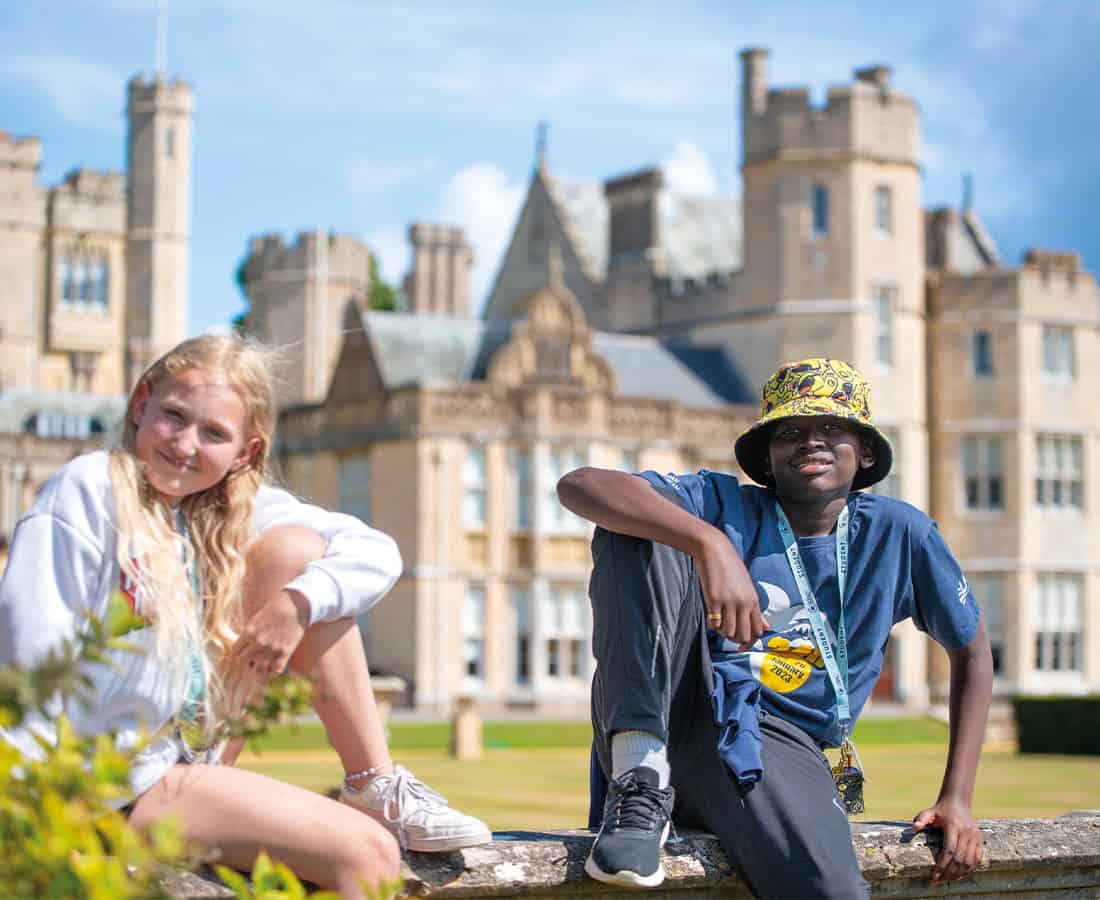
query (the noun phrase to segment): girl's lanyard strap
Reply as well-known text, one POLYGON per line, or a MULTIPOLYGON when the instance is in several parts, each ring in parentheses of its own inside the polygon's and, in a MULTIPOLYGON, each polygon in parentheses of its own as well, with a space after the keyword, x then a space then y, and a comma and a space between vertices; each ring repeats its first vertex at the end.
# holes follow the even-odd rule
POLYGON ((835 650, 829 636, 824 617, 811 586, 797 546, 797 541, 782 507, 777 501, 775 505, 779 530, 790 566, 808 614, 815 641, 823 659, 836 699, 838 718, 844 740, 847 741, 851 719, 848 688, 848 661, 844 612, 849 550, 849 508, 846 503, 838 519, 836 529, 836 555, 839 598, 839 617, 835 650))
MULTIPOLYGON (((202 707, 202 702, 206 684, 205 674, 200 654, 194 646, 188 646, 189 658, 190 680, 185 700, 178 717, 186 722, 192 723, 197 719, 202 707)), ((201 583, 191 535, 185 519, 178 511, 175 516, 178 533, 186 545, 184 552, 188 579, 193 599, 197 606, 201 603, 201 583), (188 556, 187 547, 192 551, 188 556)))

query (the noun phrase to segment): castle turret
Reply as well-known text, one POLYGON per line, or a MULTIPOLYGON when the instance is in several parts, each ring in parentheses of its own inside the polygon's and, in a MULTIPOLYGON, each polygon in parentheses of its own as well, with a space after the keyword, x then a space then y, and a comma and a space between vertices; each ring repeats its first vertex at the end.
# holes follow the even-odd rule
POLYGON ((136 75, 128 85, 128 220, 126 350, 130 384, 149 363, 184 338, 187 334, 191 173, 191 125, 193 102, 191 87, 177 79, 169 83, 159 75, 150 81, 136 75))
POLYGON ((648 329, 656 320, 655 298, 651 288, 653 276, 664 275, 661 245, 659 205, 664 179, 660 169, 650 168, 607 180, 603 186, 608 209, 608 274, 603 325, 611 330, 630 331, 648 329))
POLYGON ((0 244, 0 286, 4 302, 0 304, 0 389, 32 384, 36 376, 41 315, 41 286, 43 263, 41 248, 41 236, 44 223, 44 195, 36 181, 41 155, 41 142, 36 138, 17 138, 0 129, 0 229, 4 234, 0 244))
POLYGON ((283 348, 288 359, 280 402, 287 405, 318 402, 326 396, 342 338, 342 325, 349 300, 366 308, 370 282, 370 254, 368 248, 352 236, 313 231, 300 233, 290 245, 275 233, 254 238, 242 271, 250 305, 248 328, 260 341, 283 348))
POLYGON ((413 251, 412 269, 406 281, 406 291, 410 313, 460 316, 464 317, 470 315, 470 274, 474 257, 461 228, 417 223, 409 227, 409 238, 413 251))

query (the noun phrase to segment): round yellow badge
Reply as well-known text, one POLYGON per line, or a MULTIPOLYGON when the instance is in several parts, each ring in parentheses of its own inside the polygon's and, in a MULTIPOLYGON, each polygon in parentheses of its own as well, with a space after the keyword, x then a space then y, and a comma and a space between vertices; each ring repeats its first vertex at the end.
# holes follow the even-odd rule
POLYGON ((753 663, 759 656, 759 664, 754 666, 756 676, 764 686, 781 693, 786 693, 797 689, 807 682, 814 665, 803 658, 795 658, 770 654, 753 654, 753 663))

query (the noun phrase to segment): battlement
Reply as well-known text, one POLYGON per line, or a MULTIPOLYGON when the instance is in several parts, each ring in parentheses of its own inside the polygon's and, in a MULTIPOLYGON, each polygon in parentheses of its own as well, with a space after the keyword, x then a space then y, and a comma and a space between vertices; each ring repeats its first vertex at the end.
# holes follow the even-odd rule
POLYGON ((62 183, 51 189, 51 193, 64 192, 70 194, 92 197, 103 197, 120 198, 125 196, 125 177, 121 172, 95 170, 87 168, 77 168, 68 172, 62 183))
POLYGON ((130 115, 158 111, 170 111, 189 116, 193 110, 193 92, 191 86, 178 77, 169 81, 159 74, 148 80, 144 75, 135 75, 128 83, 128 111, 130 115))
POLYGON ((41 160, 42 150, 40 138, 34 137, 17 137, 0 128, 0 167, 37 169, 41 160))
POLYGON ((359 281, 366 285, 369 281, 369 248, 352 235, 329 233, 322 238, 323 232, 305 231, 298 233, 289 245, 279 233, 268 233, 252 239, 245 265, 245 278, 247 282, 260 281, 275 274, 286 279, 296 277, 304 278, 320 265, 326 265, 330 278, 343 277, 359 281), (327 240, 327 246, 320 245, 321 239, 327 240))
POLYGON ((408 233, 409 240, 414 248, 423 247, 445 247, 455 249, 468 248, 462 227, 437 225, 425 223, 417 223, 410 226, 408 233))
POLYGON ((1037 269, 1044 274, 1057 273, 1075 276, 1082 271, 1080 253, 1071 251, 1055 251, 1030 248, 1025 251, 1024 260, 1024 267, 1037 269))
POLYGON ((742 117, 744 166, 779 158, 800 159, 810 155, 820 158, 849 156, 919 165, 919 113, 912 99, 891 87, 891 68, 881 65, 856 69, 852 83, 829 87, 825 106, 813 106, 808 87, 769 88, 767 71, 768 51, 750 48, 742 53, 742 117))

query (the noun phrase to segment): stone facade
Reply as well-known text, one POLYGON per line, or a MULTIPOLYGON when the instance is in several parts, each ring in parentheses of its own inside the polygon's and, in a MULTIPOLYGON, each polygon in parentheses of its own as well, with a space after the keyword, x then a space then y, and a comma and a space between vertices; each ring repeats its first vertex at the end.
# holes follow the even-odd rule
POLYGON ((36 181, 42 146, 37 138, 16 138, 0 130, 0 351, 0 390, 74 391, 96 394, 121 394, 127 390, 135 371, 186 337, 189 242, 192 93, 184 82, 136 77, 128 85, 127 171, 123 173, 75 169, 57 186, 43 186, 36 181))
POLYGON ((17 517, 53 468, 80 452, 118 421, 123 397, 137 374, 151 361, 183 339, 187 332, 190 215, 192 91, 185 82, 136 76, 128 85, 127 169, 125 173, 73 169, 59 185, 43 186, 37 181, 42 152, 40 139, 0 133, 0 534, 8 535, 17 517))
MULTIPOLYGON (((327 400, 284 417, 284 450, 291 484, 327 504, 361 506, 375 524, 395 534, 406 554, 407 574, 367 626, 374 663, 408 679, 416 706, 443 712, 461 695, 476 694, 487 707, 581 711, 588 672, 586 603, 575 607, 588 575, 587 528, 558 511, 552 482, 576 464, 684 471, 704 465, 734 471, 732 440, 754 415, 754 393, 770 371, 786 360, 823 353, 849 359, 873 380, 876 419, 895 445, 895 472, 880 488, 931 512, 972 580, 994 640, 998 691, 1084 691, 1100 685, 1100 571, 1097 468, 1100 444, 1090 398, 1099 386, 1091 369, 1100 322, 1096 283, 1073 254, 1033 251, 1019 267, 1005 265, 973 210, 924 210, 920 190, 920 121, 915 102, 895 89, 886 66, 857 70, 852 83, 830 87, 825 105, 814 107, 805 88, 771 88, 766 50, 742 52, 743 229, 719 231, 720 212, 697 207, 694 218, 669 216, 673 201, 658 170, 643 170, 607 180, 598 205, 557 182, 540 155, 517 226, 486 304, 479 362, 438 341, 431 351, 375 321, 345 343, 327 400), (613 331, 656 343, 711 385, 724 366, 723 412, 665 395, 654 372, 629 385, 631 365, 607 339, 613 331), (684 245, 721 233, 725 254, 685 256, 684 245), (428 353, 437 368, 398 363, 428 353), (606 243, 593 251, 593 232, 606 243)), ((908 622, 895 629, 875 697, 919 710, 944 698, 947 688, 946 657, 908 622)), ((422 299, 410 329, 458 329, 461 307, 422 299)), ((424 285, 428 241, 412 229, 417 262, 408 284, 424 285)))

